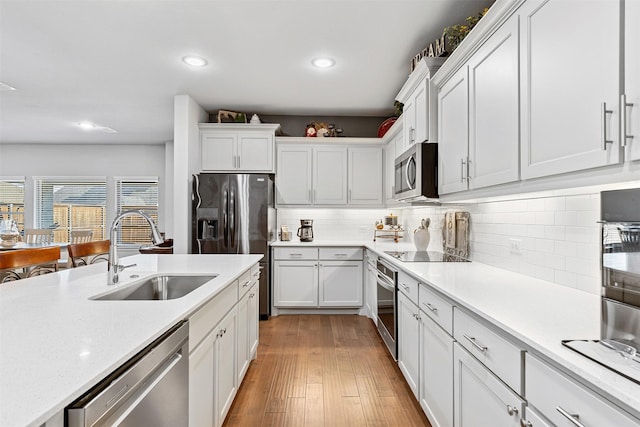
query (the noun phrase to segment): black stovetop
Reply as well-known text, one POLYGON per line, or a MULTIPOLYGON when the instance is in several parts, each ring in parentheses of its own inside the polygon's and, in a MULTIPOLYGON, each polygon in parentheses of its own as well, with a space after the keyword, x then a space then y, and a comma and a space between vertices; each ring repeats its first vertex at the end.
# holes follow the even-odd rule
POLYGON ((469 260, 457 256, 434 251, 385 251, 385 253, 403 262, 470 262, 469 260))

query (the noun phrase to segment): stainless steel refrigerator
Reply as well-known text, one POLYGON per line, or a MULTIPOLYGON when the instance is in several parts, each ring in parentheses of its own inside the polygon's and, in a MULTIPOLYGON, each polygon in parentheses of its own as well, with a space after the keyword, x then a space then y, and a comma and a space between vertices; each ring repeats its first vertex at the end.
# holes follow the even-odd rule
POLYGON ((259 286, 260 318, 265 321, 270 316, 270 275, 269 242, 275 240, 276 212, 274 205, 274 182, 273 175, 263 174, 236 174, 204 173, 194 175, 193 192, 193 219, 192 254, 263 254, 264 258, 260 262, 261 273, 259 286))

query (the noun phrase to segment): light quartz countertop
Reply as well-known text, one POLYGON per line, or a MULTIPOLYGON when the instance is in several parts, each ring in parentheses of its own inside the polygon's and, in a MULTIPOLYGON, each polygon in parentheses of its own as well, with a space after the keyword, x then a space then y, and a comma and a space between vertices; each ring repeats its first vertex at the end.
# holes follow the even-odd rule
POLYGON ((219 276, 179 299, 163 301, 96 301, 88 298, 113 290, 115 286, 107 286, 106 262, 0 285, 0 427, 39 426, 61 410, 173 326, 190 315, 261 259, 261 255, 137 255, 124 258, 124 264, 138 264, 120 273, 121 287, 141 278, 157 273, 196 274, 215 273, 219 276), (140 278, 129 278, 137 274, 140 278))
POLYGON ((301 246, 314 247, 362 246, 371 250, 406 273, 429 285, 453 301, 456 306, 465 308, 504 331, 521 343, 524 349, 540 357, 588 387, 598 392, 640 419, 640 385, 635 383, 568 349, 561 344, 561 340, 586 339, 600 339, 600 296, 473 261, 469 263, 430 263, 402 262, 384 253, 384 251, 411 251, 416 249, 412 243, 368 240, 347 242, 327 241, 301 242, 297 241, 271 243, 273 247, 301 246))

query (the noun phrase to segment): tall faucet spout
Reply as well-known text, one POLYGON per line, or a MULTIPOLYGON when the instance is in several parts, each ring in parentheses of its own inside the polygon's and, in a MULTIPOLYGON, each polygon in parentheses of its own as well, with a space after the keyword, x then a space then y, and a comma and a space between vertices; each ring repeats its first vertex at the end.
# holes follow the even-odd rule
POLYGON ((110 247, 108 269, 108 285, 116 285, 119 281, 119 277, 118 273, 129 266, 124 266, 119 264, 117 246, 117 239, 120 223, 123 218, 131 216, 139 216, 146 220, 150 227, 152 240, 155 245, 164 242, 157 227, 152 218, 143 212, 138 210, 130 210, 122 213, 115 218, 110 229, 110 247))

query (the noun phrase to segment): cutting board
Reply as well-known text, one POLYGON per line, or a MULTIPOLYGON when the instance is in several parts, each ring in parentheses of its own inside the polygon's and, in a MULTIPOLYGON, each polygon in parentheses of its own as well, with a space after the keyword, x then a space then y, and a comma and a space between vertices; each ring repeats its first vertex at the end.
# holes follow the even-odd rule
POLYGON ((450 211, 445 213, 443 228, 443 244, 445 253, 467 258, 469 249, 469 224, 470 214, 467 212, 456 212, 450 211))

